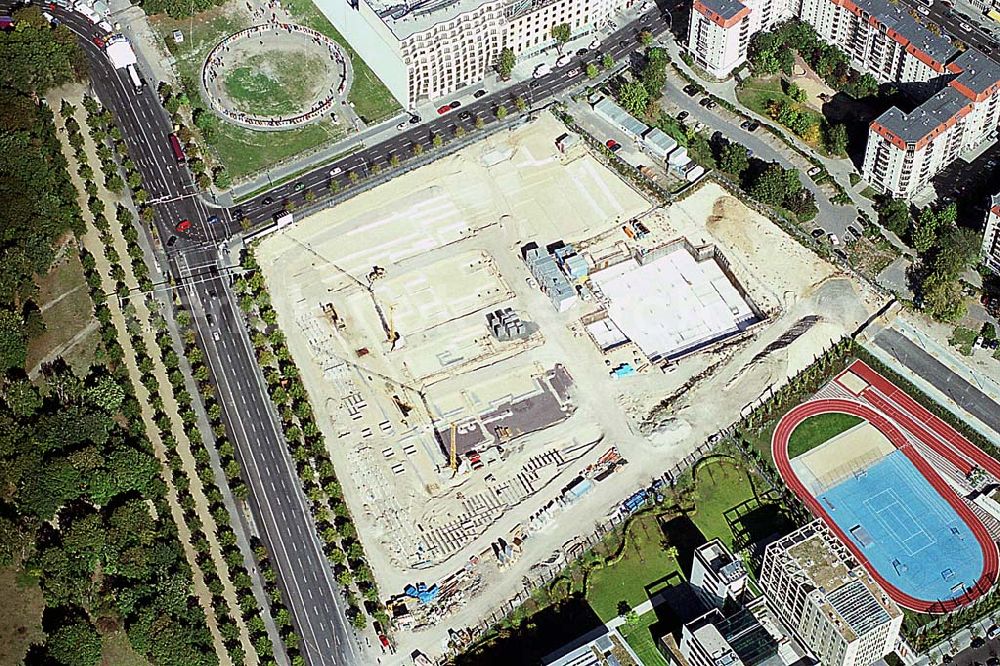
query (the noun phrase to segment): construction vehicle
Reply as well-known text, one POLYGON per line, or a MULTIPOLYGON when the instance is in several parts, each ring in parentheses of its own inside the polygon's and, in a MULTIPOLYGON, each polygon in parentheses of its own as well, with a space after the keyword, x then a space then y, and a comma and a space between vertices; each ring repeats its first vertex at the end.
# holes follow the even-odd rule
POLYGON ((458 467, 457 450, 456 444, 457 424, 452 421, 450 428, 450 466, 454 474, 457 474, 458 467))
POLYGON ((390 305, 388 309, 387 326, 387 340, 390 346, 388 350, 393 351, 395 348, 396 343, 399 339, 400 335, 394 328, 393 311, 393 307, 390 305))

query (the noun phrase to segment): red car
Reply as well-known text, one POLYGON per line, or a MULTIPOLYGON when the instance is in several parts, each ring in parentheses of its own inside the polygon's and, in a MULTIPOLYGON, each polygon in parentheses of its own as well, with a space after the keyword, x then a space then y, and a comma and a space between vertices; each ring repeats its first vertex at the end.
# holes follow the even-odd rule
POLYGON ((450 105, 445 105, 437 109, 437 113, 440 115, 447 113, 453 109, 450 105))
POLYGON ((176 226, 176 231, 181 232, 186 232, 191 228, 192 224, 189 219, 182 219, 176 226))
POLYGON ((608 139, 606 143, 607 148, 613 152, 617 152, 621 148, 621 144, 616 141, 612 139, 608 139))
POLYGON ((104 39, 100 36, 98 35, 99 36, 94 36, 92 40, 95 45, 100 48, 103 48, 105 45, 104 39))

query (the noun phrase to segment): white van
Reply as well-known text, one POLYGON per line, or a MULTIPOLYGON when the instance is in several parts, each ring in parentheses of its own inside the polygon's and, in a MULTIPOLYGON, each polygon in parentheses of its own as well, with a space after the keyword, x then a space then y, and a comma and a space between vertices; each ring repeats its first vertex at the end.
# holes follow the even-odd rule
POLYGON ((551 69, 550 65, 546 63, 542 63, 536 67, 533 73, 533 77, 537 79, 542 77, 550 73, 551 69))
POLYGON ((126 66, 127 74, 137 93, 143 89, 145 83, 139 74, 137 69, 133 63, 126 66))

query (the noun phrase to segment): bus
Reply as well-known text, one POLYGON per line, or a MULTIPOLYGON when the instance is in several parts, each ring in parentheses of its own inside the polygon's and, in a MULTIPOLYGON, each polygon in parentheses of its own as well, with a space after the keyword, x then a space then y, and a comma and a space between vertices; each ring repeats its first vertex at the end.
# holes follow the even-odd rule
POLYGON ((176 159, 179 163, 184 163, 186 159, 182 146, 176 134, 171 133, 169 136, 170 144, 176 159))
POLYGON ((145 83, 139 74, 135 64, 129 64, 126 68, 127 74, 137 93, 141 91, 145 83))

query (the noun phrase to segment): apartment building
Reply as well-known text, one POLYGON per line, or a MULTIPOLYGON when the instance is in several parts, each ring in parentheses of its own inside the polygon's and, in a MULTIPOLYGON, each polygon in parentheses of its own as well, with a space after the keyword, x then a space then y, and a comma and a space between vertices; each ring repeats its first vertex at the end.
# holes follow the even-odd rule
POLYGON ((668 662, 686 666, 809 666, 816 662, 805 648, 797 641, 775 616, 763 596, 753 597, 747 585, 747 573, 741 560, 735 557, 720 540, 716 539, 695 549, 689 578, 690 584, 706 611, 682 626, 679 637, 669 634, 660 638, 658 648, 668 662))
POLYGON ((689 578, 690 583, 707 606, 721 608, 727 600, 741 602, 747 589, 747 573, 742 561, 734 557, 719 539, 715 539, 695 549, 693 556, 691 574, 689 578))
POLYGON ((904 617, 901 611, 821 520, 816 520, 768 546, 765 551, 760 578, 761 587, 775 610, 824 666, 869 666, 892 651, 904 617))
POLYGON ((317 6, 346 39, 404 107, 410 108, 421 100, 438 98, 483 80, 493 67, 502 48, 509 47, 520 57, 528 57, 555 43, 550 34, 553 26, 568 23, 574 36, 585 34, 606 23, 624 0, 420 0, 410 3, 391 0, 316 0, 317 6))
POLYGON ((747 61, 750 38, 756 33, 769 30, 793 15, 788 0, 694 0, 689 20, 688 51, 700 67, 716 78, 724 78, 747 61))
POLYGON ((853 67, 864 73, 869 73, 879 81, 909 84, 924 84, 945 73, 945 65, 955 52, 955 48, 947 38, 934 34, 918 23, 900 6, 878 0, 694 0, 689 24, 687 50, 698 64, 715 77, 724 78, 746 61, 751 37, 791 18, 798 18, 811 25, 821 39, 844 50, 851 59, 853 67))
POLYGON ((984 235, 981 251, 981 258, 985 265, 998 275, 1000 275, 1000 192, 992 197, 989 209, 986 216, 984 235))
POLYGON ((979 150, 995 141, 1000 120, 1000 64, 974 49, 968 49, 946 65, 946 85, 910 113, 894 107, 871 122, 862 171, 863 177, 876 189, 897 198, 909 199, 929 185, 931 179, 963 153, 979 150))

